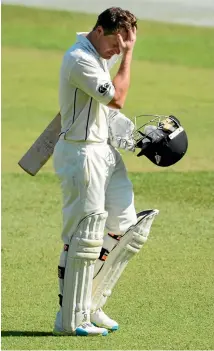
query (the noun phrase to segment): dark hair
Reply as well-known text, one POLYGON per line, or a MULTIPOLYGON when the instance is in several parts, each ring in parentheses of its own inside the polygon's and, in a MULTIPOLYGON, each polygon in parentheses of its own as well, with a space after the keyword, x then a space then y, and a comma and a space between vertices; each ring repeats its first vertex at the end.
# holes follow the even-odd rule
POLYGON ((137 20, 135 16, 130 12, 128 10, 124 10, 119 7, 111 7, 106 10, 99 15, 96 24, 93 29, 94 31, 98 26, 102 26, 102 27, 104 31, 104 35, 108 35, 113 34, 118 32, 123 28, 127 31, 132 28, 135 27, 137 28, 137 20))

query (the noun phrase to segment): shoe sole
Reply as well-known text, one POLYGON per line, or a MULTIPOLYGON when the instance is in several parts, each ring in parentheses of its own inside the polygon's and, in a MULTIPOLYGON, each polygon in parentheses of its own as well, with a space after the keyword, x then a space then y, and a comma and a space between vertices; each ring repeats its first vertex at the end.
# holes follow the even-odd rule
POLYGON ((76 331, 76 336, 106 336, 108 335, 108 331, 107 330, 102 333, 94 334, 96 333, 92 334, 88 333, 87 331, 82 329, 83 328, 77 328, 76 331))
POLYGON ((105 331, 101 334, 102 333, 96 334, 91 334, 84 330, 80 329, 77 328, 75 332, 74 333, 58 332, 60 331, 53 330, 53 332, 52 332, 54 336, 106 336, 108 335, 108 331, 107 330, 105 331))

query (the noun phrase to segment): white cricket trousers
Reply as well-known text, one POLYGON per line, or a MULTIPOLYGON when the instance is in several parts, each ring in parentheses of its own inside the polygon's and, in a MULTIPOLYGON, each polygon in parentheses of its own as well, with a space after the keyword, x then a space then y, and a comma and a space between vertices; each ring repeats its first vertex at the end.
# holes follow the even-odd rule
POLYGON ((60 139, 56 145, 53 156, 53 162, 56 173, 60 180, 63 198, 63 208, 62 206, 63 222, 62 239, 65 244, 69 244, 72 236, 81 220, 85 217, 93 213, 102 213, 107 210, 108 214, 106 224, 106 229, 110 232, 121 235, 132 225, 136 224, 137 220, 134 204, 134 197, 132 184, 128 178, 126 169, 120 153, 113 147, 106 143, 99 144, 91 143, 78 143, 60 139))

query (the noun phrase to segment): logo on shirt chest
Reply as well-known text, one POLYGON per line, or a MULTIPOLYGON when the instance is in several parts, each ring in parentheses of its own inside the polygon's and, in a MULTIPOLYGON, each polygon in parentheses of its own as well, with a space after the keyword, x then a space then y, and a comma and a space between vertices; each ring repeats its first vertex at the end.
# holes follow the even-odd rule
POLYGON ((109 90, 110 86, 111 85, 107 82, 108 83, 105 83, 99 86, 98 90, 99 92, 100 93, 104 95, 105 95, 108 90, 109 90))

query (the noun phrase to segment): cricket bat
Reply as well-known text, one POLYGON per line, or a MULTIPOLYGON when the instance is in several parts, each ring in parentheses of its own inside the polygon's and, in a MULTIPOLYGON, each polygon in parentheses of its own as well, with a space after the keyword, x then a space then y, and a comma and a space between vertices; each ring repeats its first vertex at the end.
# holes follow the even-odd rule
POLYGON ((48 160, 51 156, 53 154, 54 148, 59 138, 59 135, 61 131, 61 116, 59 112, 54 119, 50 123, 42 133, 23 156, 18 163, 21 168, 25 171, 32 176, 35 176, 38 172, 48 160))

